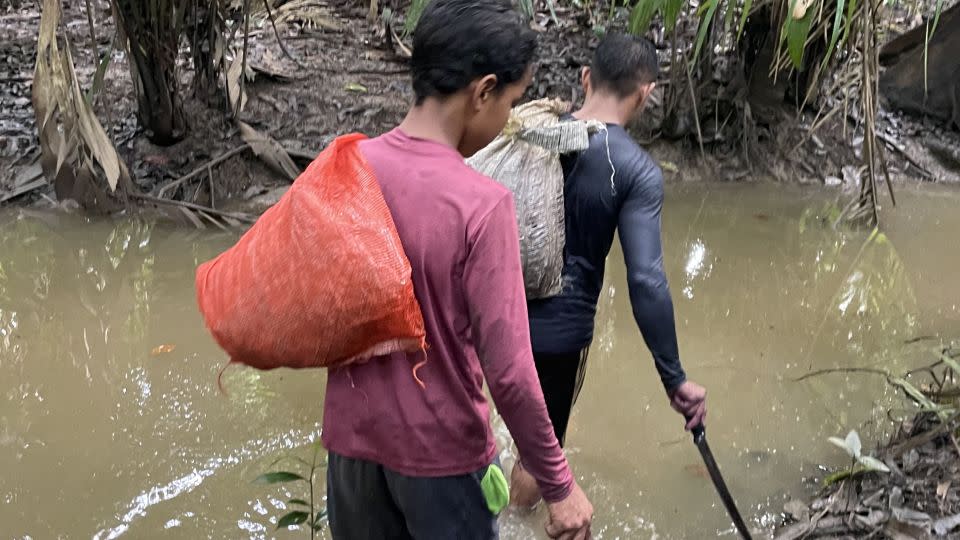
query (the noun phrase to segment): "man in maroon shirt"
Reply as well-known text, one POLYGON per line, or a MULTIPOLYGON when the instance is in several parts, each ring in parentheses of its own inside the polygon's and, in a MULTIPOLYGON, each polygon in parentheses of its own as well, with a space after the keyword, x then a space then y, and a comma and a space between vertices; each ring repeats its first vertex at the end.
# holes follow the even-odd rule
POLYGON ((532 77, 531 64, 536 46, 535 35, 522 24, 507 0, 434 0, 424 11, 415 32, 411 64, 416 102, 399 127, 383 136, 361 143, 360 151, 375 172, 411 266, 415 292, 425 319, 428 347, 424 364, 413 374, 411 368, 425 356, 397 354, 329 371, 322 438, 329 453, 327 501, 332 532, 335 539, 497 539, 497 515, 508 502, 506 481, 500 467, 483 387, 484 380, 549 508, 548 534, 553 538, 588 539, 593 509, 572 476, 548 416, 532 357, 513 200, 509 191, 468 167, 462 160, 490 142, 504 126, 512 106, 520 99, 532 77))

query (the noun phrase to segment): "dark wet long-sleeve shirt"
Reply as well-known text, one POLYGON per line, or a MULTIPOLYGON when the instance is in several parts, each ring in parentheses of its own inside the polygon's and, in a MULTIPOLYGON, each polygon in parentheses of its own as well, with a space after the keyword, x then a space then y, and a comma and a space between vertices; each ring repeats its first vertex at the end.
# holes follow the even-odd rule
POLYGON ((629 293, 635 320, 652 355, 664 387, 670 392, 686 380, 679 359, 673 305, 664 269, 661 241, 661 211, 663 199, 663 178, 659 166, 619 125, 609 124, 607 131, 591 135, 590 148, 580 153, 561 157, 565 182, 566 236, 563 292, 556 297, 528 302, 532 345, 535 353, 562 354, 577 351, 589 345, 593 336, 597 304, 603 282, 606 259, 618 228, 628 274, 629 293))

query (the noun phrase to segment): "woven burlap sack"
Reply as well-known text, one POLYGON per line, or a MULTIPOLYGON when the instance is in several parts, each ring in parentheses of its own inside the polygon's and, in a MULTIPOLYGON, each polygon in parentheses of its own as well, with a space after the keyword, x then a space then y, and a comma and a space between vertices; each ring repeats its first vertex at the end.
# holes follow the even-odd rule
POLYGON ((569 111, 569 104, 557 99, 541 99, 518 106, 511 113, 509 121, 501 134, 485 148, 467 160, 470 166, 511 190, 515 201, 525 288, 528 298, 534 299, 555 296, 561 291, 564 260, 564 184, 563 173, 559 158, 561 154, 583 151, 588 147, 590 133, 603 128, 602 122, 561 121, 561 117, 569 111))

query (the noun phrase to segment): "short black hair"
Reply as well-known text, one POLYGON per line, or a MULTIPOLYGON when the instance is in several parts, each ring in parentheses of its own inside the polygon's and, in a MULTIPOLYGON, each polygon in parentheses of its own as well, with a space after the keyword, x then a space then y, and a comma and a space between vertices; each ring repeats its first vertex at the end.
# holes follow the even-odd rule
POLYGON ((591 83, 596 89, 609 91, 622 98, 631 94, 637 90, 638 85, 647 84, 656 81, 659 74, 659 63, 655 46, 650 40, 642 37, 614 33, 606 36, 600 43, 595 51, 591 67, 591 83))
POLYGON ((425 8, 414 31, 411 69, 416 103, 421 104, 427 97, 445 97, 466 88, 475 79, 491 74, 496 75, 498 80, 497 91, 522 78, 533 59, 537 44, 536 34, 523 23, 520 14, 515 11, 508 0, 433 0, 425 8))

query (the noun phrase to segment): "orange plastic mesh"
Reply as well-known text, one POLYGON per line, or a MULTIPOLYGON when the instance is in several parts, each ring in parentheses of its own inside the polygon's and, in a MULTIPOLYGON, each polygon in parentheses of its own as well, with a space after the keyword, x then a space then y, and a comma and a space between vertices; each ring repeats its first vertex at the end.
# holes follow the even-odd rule
POLYGON ((347 135, 336 140, 320 154, 275 206, 271 207, 234 246, 197 269, 196 290, 200 310, 214 338, 233 361, 260 369, 322 367, 334 367, 398 351, 412 352, 425 349, 424 321, 413 290, 410 264, 403 251, 395 226, 375 176, 357 148, 362 135, 347 135))

